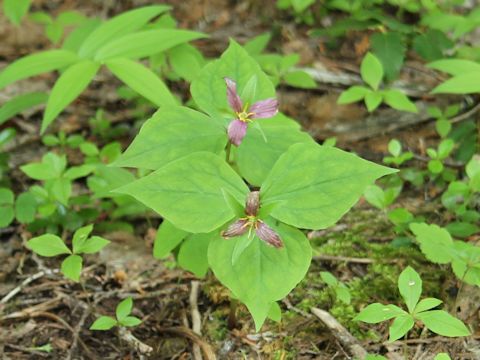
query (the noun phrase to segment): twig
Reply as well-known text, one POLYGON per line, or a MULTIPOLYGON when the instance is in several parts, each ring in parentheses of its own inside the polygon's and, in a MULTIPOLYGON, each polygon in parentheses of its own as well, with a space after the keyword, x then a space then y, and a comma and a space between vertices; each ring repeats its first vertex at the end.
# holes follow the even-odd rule
MULTIPOLYGON (((200 285, 199 281, 191 281, 191 290, 189 299, 190 303, 191 314, 192 324, 192 331, 201 336, 201 317, 200 313, 198 309, 198 299, 199 285, 200 285)), ((194 342, 193 347, 193 355, 195 360, 203 360, 201 350, 198 344, 194 342)))
POLYGON ((49 354, 40 351, 33 348, 28 348, 12 344, 6 343, 5 346, 13 349, 32 354, 33 355, 44 358, 48 358, 49 356, 49 354))
POLYGON ((193 341, 199 345, 203 353, 204 357, 208 360, 216 360, 216 356, 211 346, 200 338, 198 335, 188 328, 180 326, 172 327, 162 328, 158 329, 162 332, 169 333, 185 337, 193 341))
POLYGON ((325 324, 342 345, 346 347, 353 356, 359 359, 363 359, 367 356, 367 352, 361 345, 354 336, 350 334, 332 315, 325 311, 317 308, 311 308, 311 312, 325 324))
POLYGON ((150 346, 144 343, 134 336, 130 331, 123 327, 119 327, 118 332, 119 337, 130 345, 141 355, 149 355, 153 352, 153 348, 150 346))
POLYGON ((323 255, 319 255, 313 256, 313 260, 322 261, 346 262, 364 264, 371 264, 375 262, 375 260, 374 259, 366 258, 357 258, 353 257, 337 256, 329 255, 321 254, 323 255))
POLYGON ((24 287, 28 285, 32 282, 46 275, 52 275, 57 273, 60 271, 57 269, 52 270, 50 269, 44 269, 46 270, 42 270, 37 273, 32 275, 25 279, 22 283, 12 290, 5 296, 0 300, 0 304, 5 304, 22 290, 23 288, 24 287))

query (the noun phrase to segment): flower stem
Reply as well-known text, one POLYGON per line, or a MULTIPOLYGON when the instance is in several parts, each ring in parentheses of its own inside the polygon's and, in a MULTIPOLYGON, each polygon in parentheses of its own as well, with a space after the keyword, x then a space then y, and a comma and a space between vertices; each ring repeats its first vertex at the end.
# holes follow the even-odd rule
POLYGON ((230 310, 228 318, 228 329, 232 330, 233 329, 237 327, 237 319, 236 315, 238 304, 238 300, 234 299, 230 299, 230 310))
POLYGON ((227 144, 225 151, 226 149, 226 159, 227 163, 229 163, 230 165, 231 161, 230 162, 231 147, 232 143, 229 141, 227 144))

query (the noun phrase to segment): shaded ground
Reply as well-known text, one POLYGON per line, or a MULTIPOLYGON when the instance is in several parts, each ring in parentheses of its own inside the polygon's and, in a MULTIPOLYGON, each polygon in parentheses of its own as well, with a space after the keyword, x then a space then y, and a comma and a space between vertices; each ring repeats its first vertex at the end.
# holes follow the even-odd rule
MULTIPOLYGON (((355 336, 366 350, 400 359, 406 343, 411 359, 431 359, 434 354, 447 350, 458 359, 475 359, 480 350, 476 341, 435 337, 417 330, 410 340, 387 344, 387 325, 369 326, 351 321, 360 308, 371 302, 397 302, 396 278, 406 264, 413 264, 424 280, 424 294, 444 299, 449 307, 453 307, 458 289, 457 281, 447 272, 426 263, 419 252, 411 248, 390 246, 395 235, 384 214, 362 202, 333 229, 308 234, 316 253, 308 275, 282 304, 283 320, 279 325, 268 321, 261 334, 256 334, 250 317, 245 308, 238 308, 236 328, 228 329, 230 307, 227 291, 210 275, 201 280, 199 294, 192 293, 192 285, 197 279, 192 275, 175 267, 174 257, 163 262, 153 259, 151 248, 159 220, 130 219, 136 230, 134 234, 119 231, 102 234, 113 242, 98 256, 87 257, 82 284, 73 284, 51 270, 60 267, 57 261, 40 259, 25 250, 23 243, 32 235, 19 225, 1 229, 0 266, 0 299, 17 287, 21 292, 0 304, 0 353, 4 359, 138 359, 135 344, 114 332, 94 332, 87 330, 98 314, 112 314, 119 300, 131 296, 134 300, 134 314, 144 320, 142 325, 131 330, 134 336, 153 348, 153 359, 190 359, 195 345, 199 346, 206 359, 213 351, 219 359, 348 359, 348 352, 329 329, 309 311, 314 307, 327 310, 355 336), (351 306, 335 302, 331 292, 320 279, 319 271, 330 271, 349 285, 352 295, 351 306), (192 313, 200 312, 202 337, 192 332, 192 313), (54 350, 48 354, 35 348, 50 343, 54 350)), ((242 41, 268 30, 274 31, 274 41, 269 49, 283 52, 301 52, 302 65, 325 66, 334 73, 358 73, 358 63, 367 47, 361 45, 365 38, 353 33, 337 52, 326 52, 320 39, 309 39, 302 28, 268 2, 240 2, 192 0, 183 2, 173 1, 175 15, 181 27, 201 30, 212 35, 210 39, 197 44, 206 56, 216 56, 224 49, 230 36, 242 41)), ((343 87, 338 84, 320 84, 318 91, 308 91, 281 87, 279 93, 282 110, 300 121, 304 128, 319 140, 332 136, 338 137, 340 147, 355 151, 374 161, 382 161, 389 138, 399 138, 418 154, 422 154, 427 144, 435 139, 432 122, 422 114, 404 120, 400 114, 384 108, 371 117, 359 105, 337 106, 336 98, 343 87)), ((117 83, 102 73, 97 80, 54 125, 68 132, 79 132, 92 137, 85 122, 99 108, 104 108, 112 122, 129 125, 129 134, 120 140, 126 145, 138 130, 132 109, 114 95, 117 83)), ((30 24, 19 29, 11 27, 2 17, 0 24, 0 54, 1 66, 24 54, 49 46, 37 26, 30 24)), ((38 131, 41 112, 34 111, 13 119, 7 125, 19 129, 19 141, 9 149, 13 167, 37 158, 44 149, 39 141, 38 131)), ((73 1, 37 1, 35 7, 54 12, 75 9, 86 14, 110 16, 135 6, 155 3, 151 1, 91 1, 80 4, 73 1)), ((426 193, 407 188, 399 202, 402 206, 437 223, 445 221, 435 193, 426 193)), ((478 324, 478 290, 465 287, 463 301, 457 302, 459 315, 470 324, 478 324)), ((55 79, 48 75, 13 85, 0 95, 1 101, 25 90, 47 90, 55 79)), ((413 60, 409 72, 403 75, 406 82, 431 86, 438 80, 413 60)), ((18 188, 24 187, 25 179, 17 169, 11 174, 18 188)), ((174 89, 188 97, 188 85, 174 89)), ((422 104, 429 103, 429 97, 418 97, 422 104)))

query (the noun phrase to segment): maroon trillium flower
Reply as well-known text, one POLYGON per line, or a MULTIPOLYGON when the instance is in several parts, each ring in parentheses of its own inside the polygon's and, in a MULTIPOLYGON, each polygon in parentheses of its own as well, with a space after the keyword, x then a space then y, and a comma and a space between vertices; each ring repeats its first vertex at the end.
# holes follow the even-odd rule
POLYGON ((227 98, 230 106, 236 115, 235 119, 231 121, 228 127, 228 135, 230 142, 236 146, 240 145, 246 133, 248 125, 253 119, 268 118, 272 117, 278 113, 278 100, 271 98, 259 101, 250 106, 248 103, 244 104, 237 92, 236 82, 230 78, 224 77, 227 87, 227 98))
POLYGON ((259 238, 268 244, 277 248, 283 247, 283 243, 279 235, 271 228, 261 220, 257 218, 257 214, 260 207, 259 194, 258 190, 249 193, 246 202, 245 209, 246 217, 238 219, 227 228, 221 235, 227 239, 243 235, 248 231, 254 230, 258 238, 259 238))

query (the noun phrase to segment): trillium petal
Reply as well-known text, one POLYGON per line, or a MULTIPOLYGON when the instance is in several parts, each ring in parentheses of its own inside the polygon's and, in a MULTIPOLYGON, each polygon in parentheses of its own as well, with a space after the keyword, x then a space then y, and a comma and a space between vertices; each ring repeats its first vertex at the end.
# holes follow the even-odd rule
POLYGON ((279 248, 283 247, 283 243, 280 237, 276 231, 275 231, 262 221, 258 221, 257 224, 256 230, 256 234, 260 239, 264 241, 268 244, 277 248, 279 248))
POLYGON ((251 216, 257 216, 258 210, 260 206, 260 192, 258 191, 253 191, 249 193, 246 201, 245 210, 246 215, 251 216))
POLYGON ((239 219, 233 223, 224 231, 220 234, 225 238, 229 238, 239 236, 245 233, 248 229, 248 220, 246 219, 239 219))
POLYGON ((239 146, 241 143, 246 134, 247 128, 247 123, 237 119, 236 119, 232 121, 231 122, 228 127, 228 136, 231 143, 236 146, 239 146))
POLYGON ((268 118, 272 117, 277 114, 278 110, 278 101, 274 98, 270 98, 268 99, 259 101, 253 104, 249 109, 249 113, 254 113, 251 117, 252 119, 259 118, 268 118))
POLYGON ((237 88, 236 83, 235 81, 227 77, 224 78, 227 88, 227 97, 230 107, 237 113, 242 111, 243 105, 241 100, 237 92, 237 88))

